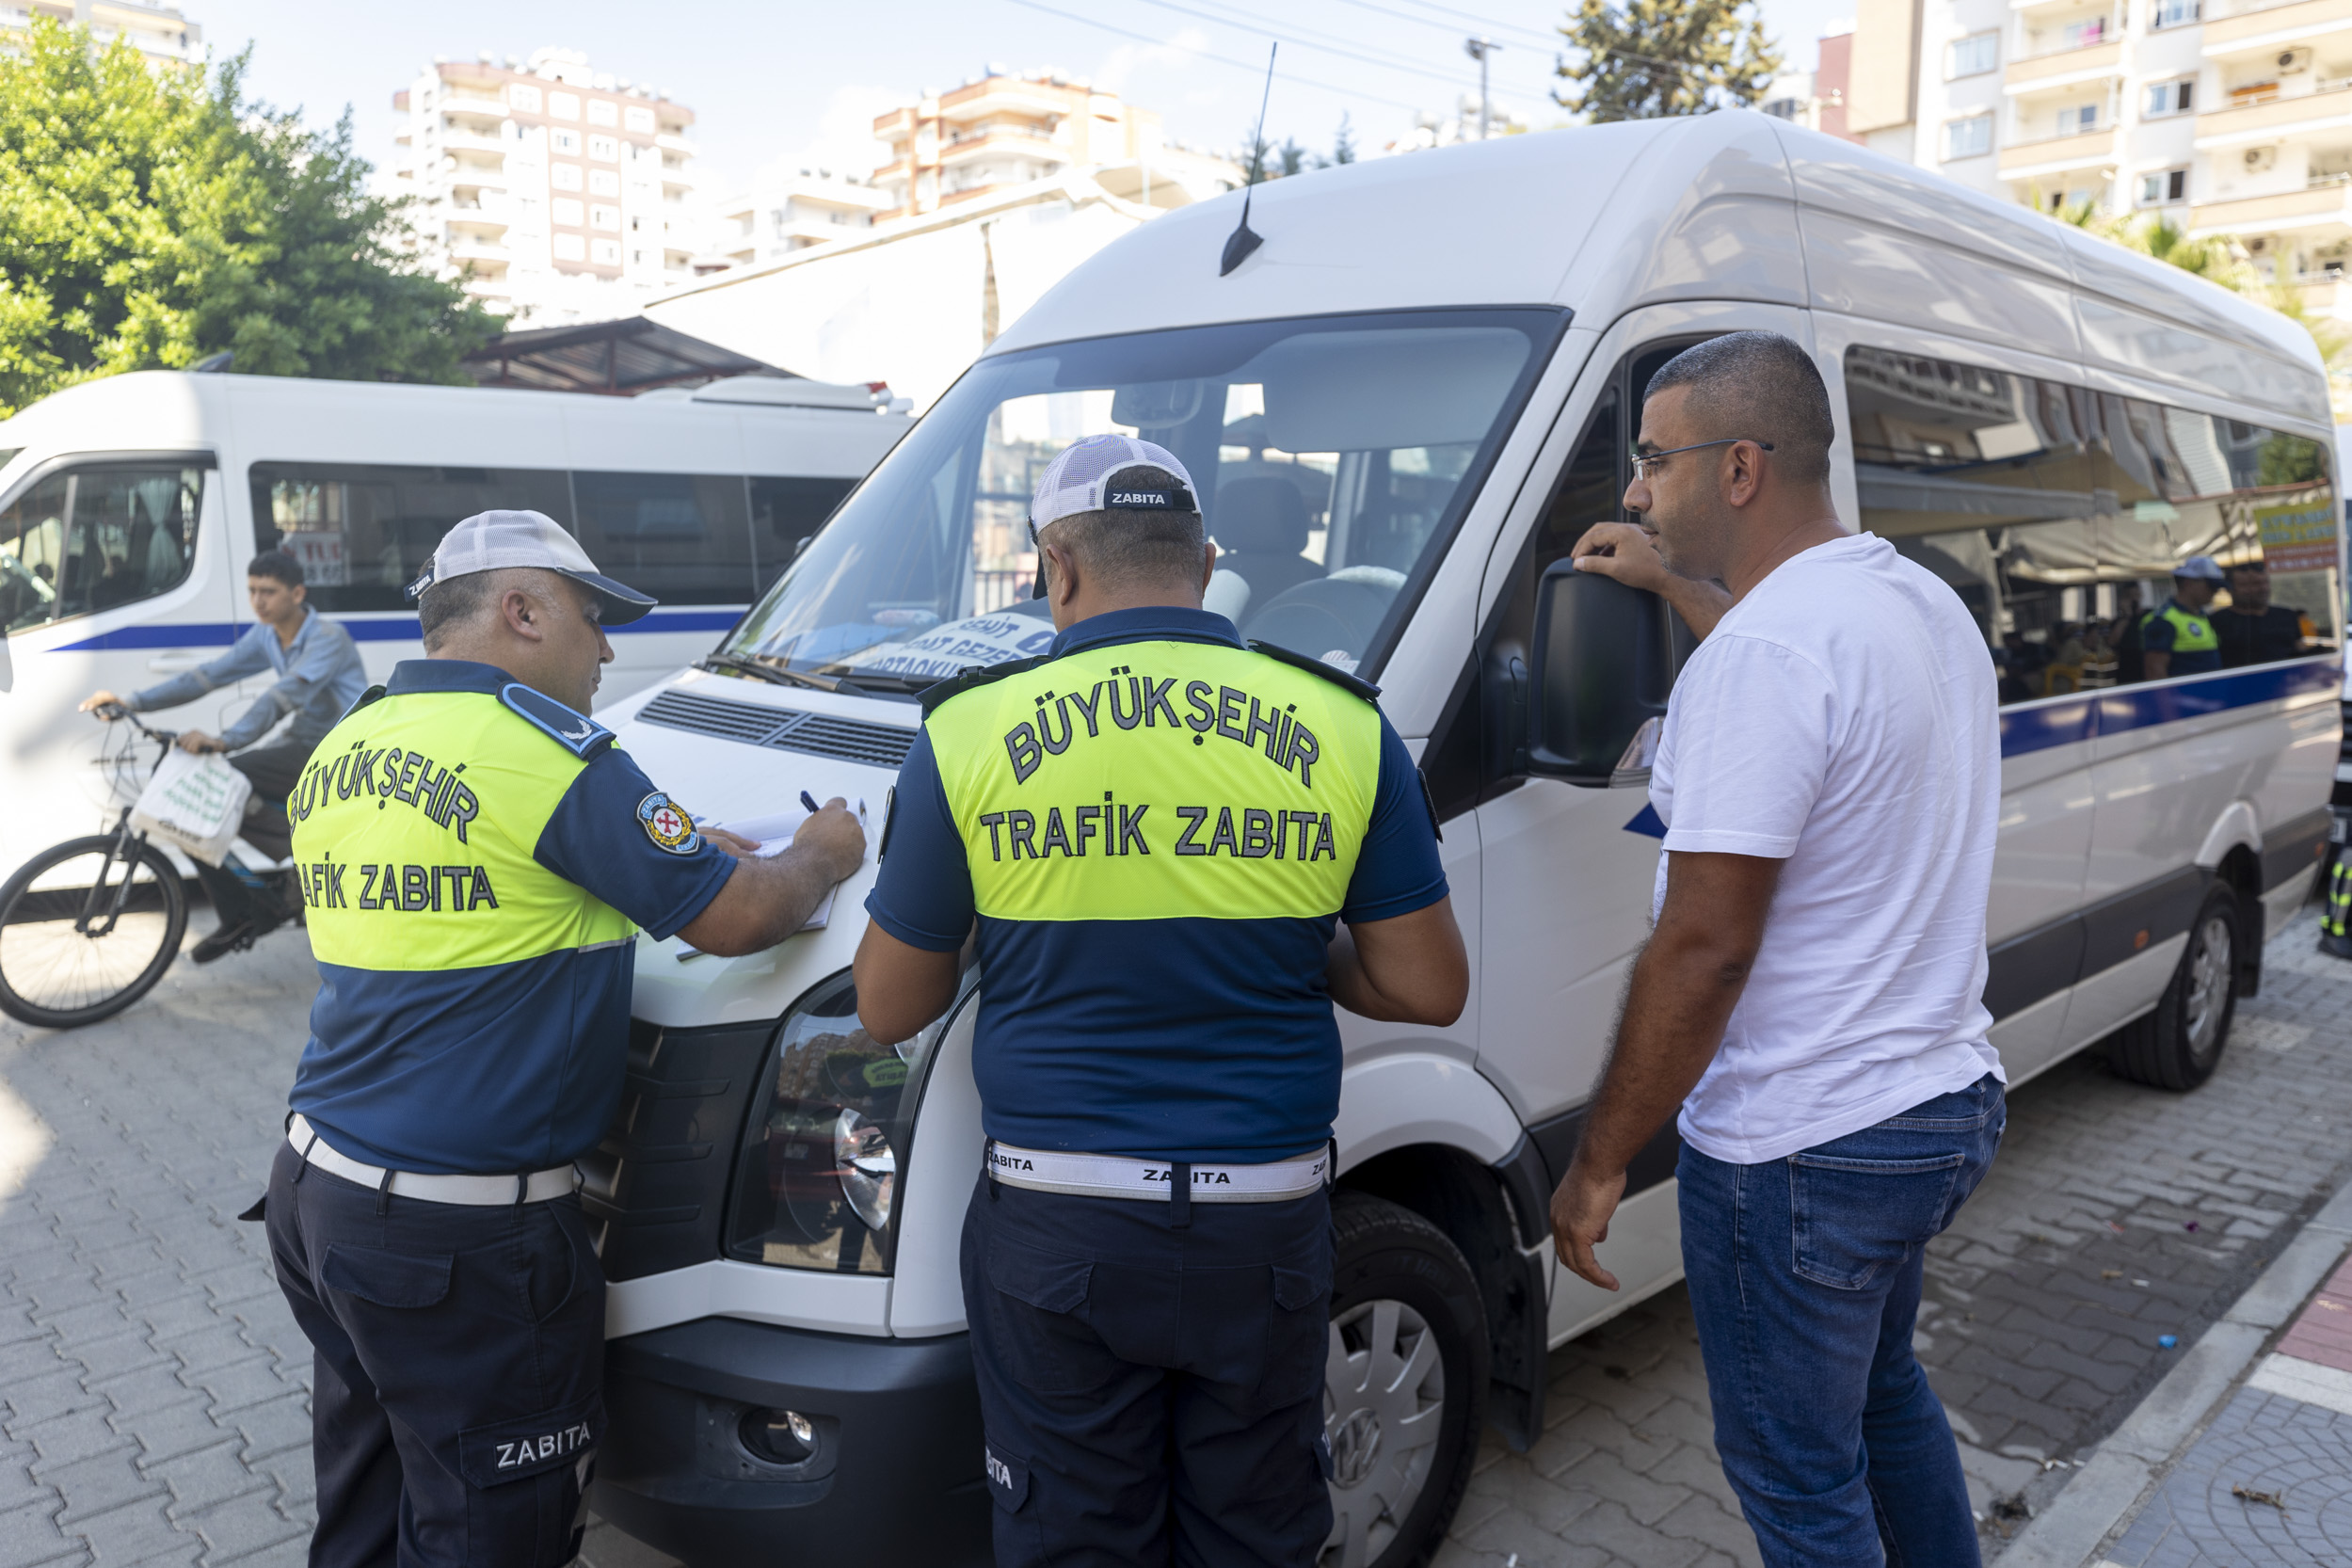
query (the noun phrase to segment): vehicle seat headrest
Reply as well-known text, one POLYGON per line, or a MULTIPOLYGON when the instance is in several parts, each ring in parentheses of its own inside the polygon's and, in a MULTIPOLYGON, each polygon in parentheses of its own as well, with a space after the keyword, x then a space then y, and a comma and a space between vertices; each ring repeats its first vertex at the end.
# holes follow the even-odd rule
POLYGON ((1251 555, 1295 555, 1303 552, 1308 543, 1311 520, 1304 497, 1296 487, 1283 478, 1259 477, 1227 481, 1216 489, 1208 531, 1223 550, 1251 555))

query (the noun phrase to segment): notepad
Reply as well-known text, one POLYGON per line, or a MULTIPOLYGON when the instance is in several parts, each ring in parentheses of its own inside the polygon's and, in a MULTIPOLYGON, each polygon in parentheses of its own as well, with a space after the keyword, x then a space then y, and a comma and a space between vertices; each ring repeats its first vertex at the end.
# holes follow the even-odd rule
MULTIPOLYGON (((785 811, 766 816, 703 824, 707 827, 717 827, 757 843, 756 856, 770 859, 789 847, 795 834, 811 813, 796 806, 785 811)), ((823 930, 828 923, 839 888, 829 888, 798 931, 802 932, 823 930)), ((675 956, 681 963, 706 955, 679 937, 675 956)), ((867 807, 862 799, 854 804, 862 826, 867 824, 867 807)))

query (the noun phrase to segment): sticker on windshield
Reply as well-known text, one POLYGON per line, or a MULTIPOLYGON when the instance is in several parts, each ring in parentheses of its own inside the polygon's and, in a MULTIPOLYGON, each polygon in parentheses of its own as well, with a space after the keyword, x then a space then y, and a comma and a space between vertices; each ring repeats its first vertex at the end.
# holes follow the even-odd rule
POLYGON ((991 664, 1045 652, 1055 635, 1050 624, 1025 615, 998 614, 952 622, 856 661, 856 670, 947 679, 971 666, 991 664))

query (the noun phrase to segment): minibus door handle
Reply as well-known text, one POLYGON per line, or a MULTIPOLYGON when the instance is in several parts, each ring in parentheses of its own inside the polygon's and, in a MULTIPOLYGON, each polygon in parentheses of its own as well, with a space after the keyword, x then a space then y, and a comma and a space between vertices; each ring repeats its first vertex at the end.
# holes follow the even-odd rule
POLYGON ((168 650, 155 655, 147 662, 147 667, 152 672, 161 674, 176 674, 195 669, 203 662, 201 653, 190 650, 168 650))

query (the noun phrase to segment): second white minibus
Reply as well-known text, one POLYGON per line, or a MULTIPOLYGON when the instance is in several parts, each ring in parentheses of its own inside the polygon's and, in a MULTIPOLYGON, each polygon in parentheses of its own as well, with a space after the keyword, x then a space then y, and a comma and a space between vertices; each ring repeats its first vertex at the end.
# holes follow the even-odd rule
MULTIPOLYGON (((101 727, 75 705, 96 689, 131 693, 218 655, 251 624, 244 568, 260 550, 282 549, 304 567, 311 603, 352 632, 374 680, 420 650, 416 615, 403 594, 451 523, 488 507, 534 507, 572 528, 597 561, 662 599, 663 608, 616 632, 600 699, 612 702, 706 653, 775 580, 848 491, 910 424, 883 392, 786 377, 748 376, 637 398, 153 372, 85 382, 0 421, 0 877, 49 844, 110 824, 124 780, 100 766, 101 727)), ((254 679, 155 718, 167 728, 220 732, 267 682, 254 679)))

